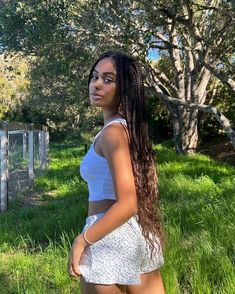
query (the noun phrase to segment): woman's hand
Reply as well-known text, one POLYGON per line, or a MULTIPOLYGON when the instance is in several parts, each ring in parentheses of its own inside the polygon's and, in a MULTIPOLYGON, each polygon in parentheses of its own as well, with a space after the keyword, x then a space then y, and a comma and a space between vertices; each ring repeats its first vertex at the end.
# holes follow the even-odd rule
POLYGON ((88 245, 85 241, 82 235, 78 235, 74 241, 72 246, 71 249, 68 262, 68 270, 69 274, 73 277, 77 277, 81 275, 81 272, 79 271, 79 267, 78 267, 80 259, 85 247, 88 245))

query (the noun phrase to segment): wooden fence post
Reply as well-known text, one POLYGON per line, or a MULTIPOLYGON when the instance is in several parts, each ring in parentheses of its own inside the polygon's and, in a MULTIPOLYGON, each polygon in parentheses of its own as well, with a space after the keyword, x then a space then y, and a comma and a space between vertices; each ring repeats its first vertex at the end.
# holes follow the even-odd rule
POLYGON ((45 148, 45 133, 43 127, 42 130, 39 131, 39 147, 40 163, 40 167, 41 171, 45 171, 46 164, 46 160, 45 155, 46 157, 45 148))
POLYGON ((27 132, 24 131, 23 136, 23 159, 26 160, 27 158, 27 132))
POLYGON ((39 147, 40 161, 40 166, 42 171, 46 171, 48 169, 49 161, 48 156, 49 158, 49 133, 46 126, 43 126, 41 131, 39 133, 39 147))
POLYGON ((28 133, 29 133, 28 137, 28 141, 29 147, 28 146, 29 152, 29 177, 30 183, 33 187, 34 183, 34 177, 35 179, 34 169, 34 124, 32 123, 31 122, 30 127, 28 133))
POLYGON ((45 170, 48 170, 49 168, 50 159, 49 154, 49 132, 47 127, 43 127, 45 128, 45 162, 46 162, 45 166, 45 170))
POLYGON ((39 153, 40 170, 41 168, 42 170, 42 165, 43 149, 43 145, 42 147, 43 141, 43 136, 42 131, 41 129, 38 133, 39 151, 38 149, 39 153))
POLYGON ((8 124, 5 122, 1 122, 1 134, 0 132, 1 138, 1 151, 0 149, 1 155, 1 177, 0 206, 2 212, 7 210, 8 200, 8 184, 9 172, 8 167, 9 169, 8 154, 8 124))

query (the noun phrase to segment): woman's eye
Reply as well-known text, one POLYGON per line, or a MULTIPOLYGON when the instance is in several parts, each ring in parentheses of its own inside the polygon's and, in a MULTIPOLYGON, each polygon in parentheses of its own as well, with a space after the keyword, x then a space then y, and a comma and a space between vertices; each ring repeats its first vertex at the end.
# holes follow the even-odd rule
POLYGON ((115 82, 113 80, 109 78, 105 78, 104 80, 106 83, 110 83, 115 82))
MULTIPOLYGON (((108 77, 104 77, 103 79, 104 83, 108 84, 114 82, 114 80, 113 79, 108 77)), ((94 74, 94 75, 91 76, 91 81, 93 81, 93 82, 99 79, 99 77, 98 76, 94 74)))
POLYGON ((91 79, 93 81, 97 79, 97 76, 93 75, 92 74, 91 79))

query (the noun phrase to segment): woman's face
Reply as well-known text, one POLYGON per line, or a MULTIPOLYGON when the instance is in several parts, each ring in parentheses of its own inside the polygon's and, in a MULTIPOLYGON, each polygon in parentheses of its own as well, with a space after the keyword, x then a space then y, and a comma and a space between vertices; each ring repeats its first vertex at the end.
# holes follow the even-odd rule
POLYGON ((118 107, 117 99, 115 94, 116 92, 116 71, 113 62, 111 58, 105 58, 98 62, 93 71, 89 86, 89 93, 91 104, 95 106, 101 107, 104 109, 114 109, 118 107))

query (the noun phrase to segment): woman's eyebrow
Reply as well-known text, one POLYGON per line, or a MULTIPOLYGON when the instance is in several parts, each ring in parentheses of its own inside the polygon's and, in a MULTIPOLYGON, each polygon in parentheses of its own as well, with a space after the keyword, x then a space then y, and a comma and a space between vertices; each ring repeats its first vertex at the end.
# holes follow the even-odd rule
MULTIPOLYGON (((113 72, 104 72, 101 74, 106 75, 113 75, 115 78, 116 74, 113 72)), ((98 71, 94 69, 94 72, 98 74, 100 73, 98 71)))

